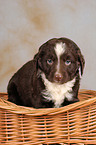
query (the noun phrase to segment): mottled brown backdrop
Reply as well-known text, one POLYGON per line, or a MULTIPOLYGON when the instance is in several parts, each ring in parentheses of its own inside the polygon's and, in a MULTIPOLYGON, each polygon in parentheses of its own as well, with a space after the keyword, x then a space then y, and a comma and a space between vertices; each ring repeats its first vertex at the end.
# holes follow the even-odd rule
POLYGON ((0 92, 6 92, 6 88, 8 83, 8 81, 13 74, 26 62, 33 58, 34 55, 37 51, 40 45, 49 39, 55 37, 67 37, 71 39, 77 43, 81 49, 81 50, 85 57, 86 61, 86 66, 81 84, 81 88, 86 89, 96 89, 96 48, 95 44, 96 40, 96 0, 41 0, 0 0, 0 92))

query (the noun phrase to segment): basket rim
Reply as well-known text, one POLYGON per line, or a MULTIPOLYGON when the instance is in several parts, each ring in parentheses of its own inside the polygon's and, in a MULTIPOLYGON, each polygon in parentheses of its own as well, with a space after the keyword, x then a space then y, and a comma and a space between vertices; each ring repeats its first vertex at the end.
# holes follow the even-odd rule
MULTIPOLYGON (((57 108, 45 108, 37 109, 30 107, 28 107, 20 106, 8 101, 3 97, 0 98, 0 108, 5 109, 5 110, 11 112, 9 113, 21 114, 33 116, 39 116, 44 115, 42 116, 49 115, 54 115, 66 112, 67 111, 71 111, 77 109, 81 109, 79 108, 85 107, 91 104, 96 102, 96 91, 90 90, 80 90, 79 95, 85 94, 86 95, 90 95, 92 96, 93 94, 93 97, 88 99, 89 100, 85 100, 71 104, 63 107, 57 108)), ((7 95, 7 93, 0 93, 2 97, 2 95, 7 95)))

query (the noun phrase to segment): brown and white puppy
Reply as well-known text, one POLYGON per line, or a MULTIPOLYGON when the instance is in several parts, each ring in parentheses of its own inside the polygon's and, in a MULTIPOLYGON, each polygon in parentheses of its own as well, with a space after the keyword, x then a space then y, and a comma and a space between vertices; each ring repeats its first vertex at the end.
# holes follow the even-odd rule
POLYGON ((77 101, 78 101, 78 97, 79 84, 81 76, 82 76, 85 62, 83 57, 79 48, 72 40, 65 38, 55 38, 50 40, 45 43, 39 48, 39 52, 35 55, 34 59, 25 64, 25 65, 16 72, 9 82, 8 87, 8 100, 19 105, 27 106, 37 108, 42 108, 61 107, 77 101))

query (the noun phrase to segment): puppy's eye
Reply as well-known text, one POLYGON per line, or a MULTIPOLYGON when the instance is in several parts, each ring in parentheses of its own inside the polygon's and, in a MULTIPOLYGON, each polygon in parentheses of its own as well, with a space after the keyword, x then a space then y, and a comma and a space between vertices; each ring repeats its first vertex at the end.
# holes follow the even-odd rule
POLYGON ((47 62, 47 64, 52 65, 53 64, 53 60, 52 59, 48 59, 47 62))
POLYGON ((66 60, 65 63, 65 65, 70 65, 71 63, 71 61, 70 60, 66 60))

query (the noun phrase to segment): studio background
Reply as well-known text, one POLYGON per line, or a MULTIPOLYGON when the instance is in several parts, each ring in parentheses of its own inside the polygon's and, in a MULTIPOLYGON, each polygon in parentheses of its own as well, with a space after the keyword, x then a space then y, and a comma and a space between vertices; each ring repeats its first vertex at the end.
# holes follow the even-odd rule
POLYGON ((81 85, 80 89, 89 89, 96 90, 96 34, 96 0, 13 0, 0 0, 0 92, 6 92, 7 90, 7 86, 8 82, 11 77, 23 64, 32 59, 35 53, 37 53, 39 46, 43 44, 46 41, 52 38, 57 37, 66 37, 72 39, 80 48, 85 58, 86 63, 83 77, 82 78, 81 85))

